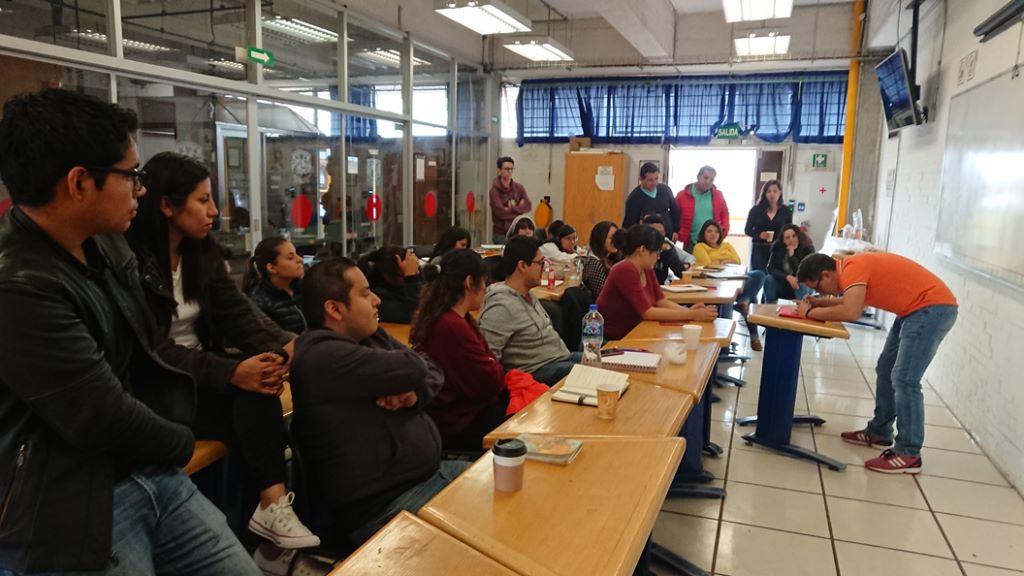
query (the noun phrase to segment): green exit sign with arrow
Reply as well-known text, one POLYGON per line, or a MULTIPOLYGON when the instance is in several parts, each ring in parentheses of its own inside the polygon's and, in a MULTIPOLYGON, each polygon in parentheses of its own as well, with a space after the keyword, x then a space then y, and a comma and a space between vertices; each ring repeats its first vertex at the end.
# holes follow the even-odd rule
POLYGON ((273 52, 266 50, 249 46, 251 47, 247 47, 247 60, 267 67, 273 67, 275 60, 273 52))

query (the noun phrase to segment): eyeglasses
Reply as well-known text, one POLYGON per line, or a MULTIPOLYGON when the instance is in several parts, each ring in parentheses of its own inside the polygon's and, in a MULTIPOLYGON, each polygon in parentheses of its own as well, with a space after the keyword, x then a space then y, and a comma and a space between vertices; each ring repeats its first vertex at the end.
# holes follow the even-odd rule
POLYGON ((545 257, 540 258, 542 259, 536 260, 532 260, 530 263, 531 266, 535 264, 539 264, 543 266, 549 260, 545 257))
POLYGON ((142 189, 143 187, 142 179, 146 176, 145 172, 139 169, 124 169, 113 167, 86 167, 91 172, 100 172, 120 174, 132 180, 134 192, 142 189))

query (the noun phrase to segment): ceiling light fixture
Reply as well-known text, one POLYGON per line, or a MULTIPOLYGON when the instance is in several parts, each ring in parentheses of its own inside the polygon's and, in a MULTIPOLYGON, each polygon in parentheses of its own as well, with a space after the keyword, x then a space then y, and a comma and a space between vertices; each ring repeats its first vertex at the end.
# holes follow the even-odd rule
MULTIPOLYGON (((401 64, 401 54, 398 50, 392 49, 387 49, 377 48, 375 49, 369 49, 358 52, 356 56, 376 64, 381 64, 392 67, 398 68, 401 64)), ((416 66, 430 64, 426 61, 413 56, 413 65, 416 66)))
POLYGON ((779 35, 773 31, 765 36, 760 37, 753 33, 744 38, 736 38, 734 41, 737 57, 784 55, 788 53, 791 36, 787 35, 779 35))
POLYGON ((531 31, 531 21, 498 0, 436 0, 435 7, 436 12, 482 35, 518 33, 531 31))
POLYGON ((791 17, 793 6, 793 0, 722 0, 726 21, 730 23, 742 21, 752 21, 785 18, 791 17))
MULTIPOLYGON (((145 42, 128 39, 123 39, 122 41, 124 48, 153 53, 168 52, 175 51, 172 48, 145 42)), ((76 29, 72 29, 67 35, 86 41, 101 45, 106 45, 108 40, 106 34, 101 33, 88 29, 84 31, 80 31, 76 29)))
POLYGON ((291 37, 307 43, 317 43, 336 42, 338 39, 338 33, 306 22, 295 18, 288 18, 277 16, 264 18, 262 23, 263 27, 282 33, 291 37))
POLYGON ((532 61, 541 62, 572 62, 574 58, 571 51, 549 37, 516 37, 507 39, 504 43, 504 47, 532 61))

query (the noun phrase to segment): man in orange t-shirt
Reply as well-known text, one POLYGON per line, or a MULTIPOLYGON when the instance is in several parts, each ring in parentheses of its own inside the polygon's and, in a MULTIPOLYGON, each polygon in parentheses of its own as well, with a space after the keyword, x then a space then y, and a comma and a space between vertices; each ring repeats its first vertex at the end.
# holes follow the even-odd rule
POLYGON ((853 321, 859 319, 865 305, 892 312, 897 315, 877 364, 875 415, 863 430, 844 432, 841 436, 844 441, 860 445, 892 447, 864 464, 868 469, 885 473, 918 473, 922 468, 920 452, 924 436, 924 405, 920 382, 940 343, 955 323, 958 307, 956 299, 947 286, 934 274, 910 259, 889 253, 867 253, 848 257, 838 262, 825 254, 814 254, 802 260, 797 273, 798 281, 827 296, 841 294, 841 298, 804 298, 797 310, 808 318, 825 321, 853 321), (893 421, 899 421, 899 432, 893 441, 893 421))

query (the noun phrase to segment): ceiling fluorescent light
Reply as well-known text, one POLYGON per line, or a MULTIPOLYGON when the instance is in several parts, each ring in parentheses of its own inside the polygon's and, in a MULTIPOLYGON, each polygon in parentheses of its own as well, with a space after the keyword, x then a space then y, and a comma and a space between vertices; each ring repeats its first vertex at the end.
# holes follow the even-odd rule
MULTIPOLYGON (((401 66, 401 54, 398 50, 392 49, 387 49, 378 48, 365 50, 355 53, 358 57, 371 62, 397 68, 401 66)), ((413 56, 413 65, 417 66, 430 63, 426 61, 413 56)))
POLYGON ((518 33, 531 31, 531 21, 510 8, 498 0, 438 0, 435 4, 435 11, 440 14, 482 35, 518 33))
POLYGON ((722 0, 726 21, 730 23, 742 21, 752 21, 785 18, 791 17, 793 6, 793 0, 722 0))
MULTIPOLYGON (((124 48, 153 53, 168 52, 175 50, 165 46, 139 41, 128 39, 123 39, 122 42, 124 48)), ((105 34, 88 29, 84 31, 80 31, 76 29, 72 29, 67 35, 74 37, 100 45, 107 45, 107 36, 105 34)))
POLYGON ((505 40, 504 47, 532 61, 545 62, 567 62, 574 61, 574 57, 569 50, 552 39, 547 37, 531 38, 518 37, 505 40))
POLYGON ((787 54, 789 50, 790 35, 778 35, 773 32, 765 36, 759 37, 752 33, 746 37, 734 39, 737 56, 741 57, 758 56, 770 56, 787 54))
POLYGON ((336 42, 339 35, 335 32, 303 21, 295 18, 287 18, 279 16, 264 18, 262 23, 263 27, 282 33, 291 37, 307 43, 319 43, 336 42))

